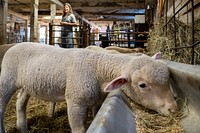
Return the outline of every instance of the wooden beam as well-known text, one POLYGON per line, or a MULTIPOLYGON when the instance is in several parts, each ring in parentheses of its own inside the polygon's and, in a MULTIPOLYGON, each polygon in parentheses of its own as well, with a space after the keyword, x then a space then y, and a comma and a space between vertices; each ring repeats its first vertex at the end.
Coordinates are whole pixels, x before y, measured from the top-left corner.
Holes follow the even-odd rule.
POLYGON ((28 20, 25 20, 24 28, 25 34, 25 40, 23 41, 27 42, 28 38, 28 20))
POLYGON ((159 6, 160 18, 162 17, 162 13, 163 5, 163 0, 159 0, 159 6))
POLYGON ((30 10, 31 8, 30 19, 30 41, 33 42, 39 42, 38 33, 38 10, 39 0, 31 0, 31 1, 30 5, 31 3, 30 10))
MULTIPOLYGON (((8 8, 13 10, 17 9, 17 10, 21 9, 19 10, 28 10, 29 9, 30 11, 30 6, 29 6, 21 4, 9 4, 8 8)), ((37 8, 42 9, 49 9, 50 8, 50 4, 42 3, 38 5, 40 6, 37 8)), ((30 3, 26 3, 29 4, 30 5, 30 3)))
MULTIPOLYGON (((24 20, 25 21, 23 22, 28 24, 28 22, 25 22, 30 20, 30 17, 27 16, 13 11, 12 10, 8 10, 8 14, 10 14, 16 17, 20 18, 24 20)), ((41 23, 41 25, 48 25, 46 24, 50 22, 46 22, 41 20, 37 22, 41 23)), ((29 14, 30 16, 30 13, 29 14)), ((28 15, 28 14, 27 13, 27 15, 28 15)))
POLYGON ((50 10, 51 18, 51 22, 53 22, 54 24, 56 13, 56 4, 51 4, 51 12, 50 10))
MULTIPOLYGON (((106 10, 111 10, 119 8, 121 9, 125 9, 129 8, 134 9, 143 9, 145 8, 145 4, 143 3, 137 3, 139 4, 127 2, 122 2, 124 3, 119 3, 118 5, 114 6, 108 6, 107 5, 106 10)), ((96 5, 83 6, 80 4, 75 3, 71 3, 72 6, 74 10, 81 9, 83 9, 87 11, 90 10, 99 9, 97 10, 105 9, 105 6, 104 5, 100 5, 94 6, 96 5)))
POLYGON ((8 14, 10 14, 14 16, 18 17, 22 19, 27 20, 30 18, 19 13, 17 13, 11 10, 8 10, 8 14))
POLYGON ((86 12, 88 13, 83 12, 85 13, 80 13, 80 15, 89 16, 93 16, 95 15, 102 16, 100 15, 105 16, 131 16, 140 15, 144 15, 144 13, 100 13, 86 12))
POLYGON ((95 22, 96 21, 133 21, 133 19, 126 19, 118 18, 120 19, 113 18, 99 19, 92 19, 92 18, 87 20, 95 22))
POLYGON ((7 21, 7 14, 8 4, 8 0, 4 0, 4 2, 0 3, 0 15, 1 13, 0 18, 0 45, 5 44, 6 44, 7 41, 6 40, 7 36, 6 38, 6 31, 7 25, 6 27, 7 21))
POLYGON ((58 0, 50 0, 50 2, 52 2, 54 4, 59 5, 57 6, 61 9, 63 9, 63 5, 64 7, 63 3, 62 3, 58 0))

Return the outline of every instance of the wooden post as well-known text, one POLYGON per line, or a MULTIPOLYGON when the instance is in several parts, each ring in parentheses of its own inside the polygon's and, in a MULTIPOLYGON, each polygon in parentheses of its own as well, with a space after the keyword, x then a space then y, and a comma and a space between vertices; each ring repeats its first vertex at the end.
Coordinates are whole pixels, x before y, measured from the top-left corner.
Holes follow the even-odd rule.
MULTIPOLYGON (((52 12, 50 12, 51 16, 51 22, 52 24, 55 23, 56 9, 56 4, 51 4, 51 5, 50 9, 51 7, 50 11, 52 12)), ((55 43, 55 37, 54 39, 55 35, 55 26, 50 25, 52 26, 51 33, 52 31, 51 35, 52 39, 51 40, 51 45, 54 45, 55 43)))
POLYGON ((31 0, 30 11, 31 11, 30 14, 30 41, 33 42, 39 42, 38 33, 38 12, 39 0, 31 0))
POLYGON ((48 33, 49 35, 48 29, 48 25, 46 25, 45 30, 46 31, 45 38, 45 44, 49 44, 48 39, 48 33))
POLYGON ((7 42, 10 43, 14 43, 14 28, 15 22, 15 18, 11 13, 10 16, 10 31, 8 34, 7 32, 8 40, 7 42))
POLYGON ((6 26, 7 22, 7 16, 8 4, 8 0, 0 0, 0 15, 1 13, 0 18, 0 45, 5 44, 7 43, 6 38, 7 38, 6 35, 6 30, 7 24, 6 26))
POLYGON ((51 4, 50 9, 51 18, 51 22, 55 23, 53 22, 55 22, 56 10, 56 4, 51 4))
POLYGON ((37 34, 38 42, 40 42, 40 27, 41 25, 38 21, 38 25, 37 34))
POLYGON ((161 19, 162 15, 163 10, 162 12, 163 6, 163 0, 160 0, 159 2, 159 6, 160 10, 159 8, 160 12, 160 17, 161 19))
POLYGON ((28 41, 28 20, 26 18, 24 26, 25 33, 25 36, 23 41, 26 42, 28 41))
POLYGON ((49 44, 52 45, 52 25, 53 24, 49 23, 49 44))

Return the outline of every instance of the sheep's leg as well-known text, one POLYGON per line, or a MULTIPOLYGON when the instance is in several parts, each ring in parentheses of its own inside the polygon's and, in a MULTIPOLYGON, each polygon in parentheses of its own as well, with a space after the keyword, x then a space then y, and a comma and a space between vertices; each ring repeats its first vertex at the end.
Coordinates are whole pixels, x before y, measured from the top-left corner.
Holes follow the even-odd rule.
POLYGON ((67 100, 68 117, 68 118, 70 125, 72 131, 70 132, 75 133, 85 133, 85 126, 87 115, 87 107, 85 106, 79 105, 71 101, 67 100))
POLYGON ((51 102, 50 104, 50 108, 48 113, 48 117, 50 117, 50 118, 54 116, 55 109, 56 103, 57 102, 51 102))
POLYGON ((3 103, 2 99, 2 98, 1 96, 0 101, 2 101, 2 102, 1 104, 0 102, 0 133, 5 133, 4 122, 3 124, 5 110, 7 102, 6 105, 4 101, 3 103))
POLYGON ((30 97, 31 96, 24 91, 25 90, 20 90, 20 91, 17 96, 16 108, 17 112, 16 110, 17 116, 17 127, 21 132, 26 133, 28 130, 27 121, 26 112, 26 108, 28 101, 30 97))
POLYGON ((12 84, 12 82, 5 80, 4 81, 6 82, 2 82, 1 78, 0 81, 0 133, 5 133, 4 122, 3 124, 4 120, 4 116, 6 108, 7 105, 12 96, 16 90, 14 84, 12 84))

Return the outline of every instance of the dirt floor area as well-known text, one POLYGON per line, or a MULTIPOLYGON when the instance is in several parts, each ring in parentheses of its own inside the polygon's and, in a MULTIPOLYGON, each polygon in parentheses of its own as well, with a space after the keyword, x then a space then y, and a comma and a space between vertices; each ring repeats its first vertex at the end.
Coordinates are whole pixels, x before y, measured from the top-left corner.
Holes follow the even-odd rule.
MULTIPOLYGON (((67 110, 66 103, 64 102, 57 103, 54 118, 49 118, 48 115, 48 110, 51 102, 47 102, 31 98, 29 101, 27 108, 27 112, 28 122, 29 133, 70 133, 70 129, 67 116, 67 110)), ((182 117, 184 117, 182 113, 178 113, 173 115, 174 116, 163 116, 153 111, 147 109, 141 106, 130 101, 132 109, 134 113, 136 124, 136 128, 138 133, 184 133, 184 132, 180 124, 180 121, 182 117)), ((16 100, 16 93, 12 98, 7 108, 7 110, 5 114, 5 126, 7 133, 19 133, 19 132, 16 128, 16 108, 15 104, 16 100)), ((90 114, 87 121, 87 128, 88 128, 93 119, 90 114)))
MULTIPOLYGON (((70 129, 67 116, 67 110, 66 103, 64 102, 57 103, 56 107, 55 114, 54 118, 49 118, 48 115, 48 109, 50 105, 50 103, 32 98, 29 101, 27 108, 28 126, 30 132, 28 133, 70 133, 70 129)), ((7 108, 5 115, 5 126, 7 133, 20 133, 16 128, 16 108, 15 104, 16 100, 16 95, 14 95, 11 100, 7 108)), ((89 126, 93 118, 89 116, 87 122, 87 127, 89 126)))

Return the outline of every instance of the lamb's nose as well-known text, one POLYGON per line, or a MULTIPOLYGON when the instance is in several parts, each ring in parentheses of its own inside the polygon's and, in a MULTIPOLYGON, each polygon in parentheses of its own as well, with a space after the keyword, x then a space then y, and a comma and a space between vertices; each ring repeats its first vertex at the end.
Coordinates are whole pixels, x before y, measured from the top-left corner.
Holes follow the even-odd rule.
POLYGON ((170 105, 168 110, 170 113, 174 113, 178 111, 179 109, 177 103, 176 102, 170 105))

